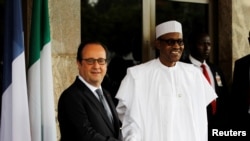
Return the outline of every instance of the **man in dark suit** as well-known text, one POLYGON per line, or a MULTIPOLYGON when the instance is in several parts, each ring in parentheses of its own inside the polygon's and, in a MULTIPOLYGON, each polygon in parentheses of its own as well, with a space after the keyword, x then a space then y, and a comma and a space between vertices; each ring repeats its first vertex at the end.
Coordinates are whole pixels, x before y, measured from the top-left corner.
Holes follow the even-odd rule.
POLYGON ((102 44, 98 42, 87 42, 80 45, 78 49, 77 56, 77 63, 79 71, 79 75, 76 77, 75 82, 62 93, 59 100, 58 105, 58 118, 61 135, 61 141, 121 141, 120 123, 111 97, 108 92, 101 88, 101 84, 106 73, 107 69, 107 51, 106 47, 102 44), (95 91, 98 89, 100 91, 95 91))
POLYGON ((227 105, 229 97, 227 85, 225 81, 224 75, 219 67, 211 63, 209 63, 208 59, 211 49, 211 41, 209 35, 205 32, 201 30, 202 31, 194 31, 190 36, 188 45, 190 53, 188 57, 183 60, 184 62, 193 64, 204 73, 204 71, 201 65, 204 65, 206 69, 208 80, 213 88, 214 88, 218 96, 218 98, 214 101, 208 105, 207 109, 208 121, 209 133, 208 131, 209 141, 213 140, 212 137, 212 129, 217 129, 221 130, 226 129, 227 121, 228 121, 227 112, 227 105))
MULTIPOLYGON (((232 96, 231 101, 232 111, 233 111, 231 116, 232 118, 232 123, 234 124, 234 128, 237 130, 247 131, 248 139, 246 140, 250 141, 250 55, 247 55, 235 61, 234 71, 233 73, 232 92, 232 96)), ((248 39, 250 45, 250 33, 249 31, 249 35, 248 39)))

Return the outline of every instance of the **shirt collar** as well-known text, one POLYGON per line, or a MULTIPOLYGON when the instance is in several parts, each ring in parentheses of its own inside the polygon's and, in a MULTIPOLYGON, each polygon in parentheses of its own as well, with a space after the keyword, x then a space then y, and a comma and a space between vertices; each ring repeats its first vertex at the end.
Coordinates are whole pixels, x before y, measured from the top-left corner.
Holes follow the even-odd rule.
POLYGON ((203 64, 205 64, 207 67, 207 64, 205 60, 202 64, 201 62, 190 55, 189 54, 189 58, 191 62, 191 63, 198 67, 199 67, 203 64))
POLYGON ((178 60, 175 65, 176 66, 171 67, 165 66, 167 65, 162 64, 159 58, 159 56, 156 60, 157 63, 160 67, 161 68, 165 70, 171 70, 169 71, 174 70, 177 68, 178 68, 178 60))
MULTIPOLYGON (((78 78, 89 88, 92 92, 95 92, 96 88, 97 90, 98 88, 99 87, 95 87, 90 84, 86 81, 85 82, 84 78, 79 75, 78 74, 78 78)), ((100 89, 102 90, 101 86, 99 88, 100 89)))

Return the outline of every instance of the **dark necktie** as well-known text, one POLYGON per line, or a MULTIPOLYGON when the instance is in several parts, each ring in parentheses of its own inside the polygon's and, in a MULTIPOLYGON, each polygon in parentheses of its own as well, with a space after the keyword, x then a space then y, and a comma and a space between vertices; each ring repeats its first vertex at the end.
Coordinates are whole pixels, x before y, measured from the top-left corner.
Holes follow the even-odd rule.
POLYGON ((108 105, 105 100, 102 92, 101 89, 96 89, 96 93, 98 94, 100 102, 105 110, 110 121, 112 123, 113 120, 111 119, 113 119, 112 116, 110 109, 108 106, 108 105))
MULTIPOLYGON (((205 65, 203 64, 202 63, 201 67, 203 71, 203 73, 208 82, 211 84, 211 80, 210 79, 205 65)), ((216 100, 213 100, 211 104, 212 108, 212 114, 215 114, 216 112, 216 100)))

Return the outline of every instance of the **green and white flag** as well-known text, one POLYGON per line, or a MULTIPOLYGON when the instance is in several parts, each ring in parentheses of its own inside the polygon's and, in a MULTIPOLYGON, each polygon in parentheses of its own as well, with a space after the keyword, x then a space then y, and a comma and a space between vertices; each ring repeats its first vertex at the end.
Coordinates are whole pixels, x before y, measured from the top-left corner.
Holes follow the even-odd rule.
POLYGON ((54 103, 53 82, 52 74, 51 51, 51 46, 50 29, 48 7, 48 0, 34 0, 33 3, 31 25, 30 43, 29 52, 29 57, 28 80, 28 88, 29 100, 31 131, 32 141, 57 141, 56 130, 56 123, 54 103))

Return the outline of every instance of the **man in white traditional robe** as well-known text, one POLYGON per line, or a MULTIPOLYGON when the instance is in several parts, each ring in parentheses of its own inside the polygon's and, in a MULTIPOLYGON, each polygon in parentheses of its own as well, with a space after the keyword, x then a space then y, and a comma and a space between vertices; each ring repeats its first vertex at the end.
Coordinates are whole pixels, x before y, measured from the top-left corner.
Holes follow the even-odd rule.
POLYGON ((126 141, 207 141, 207 115, 206 108, 209 103, 214 100, 217 96, 214 90, 202 74, 200 70, 189 64, 178 62, 184 49, 182 30, 181 24, 176 21, 169 21, 156 26, 156 47, 159 51, 159 57, 143 64, 131 67, 127 70, 127 73, 121 84, 116 97, 119 101, 116 109, 119 115, 122 125, 123 140, 126 141))

